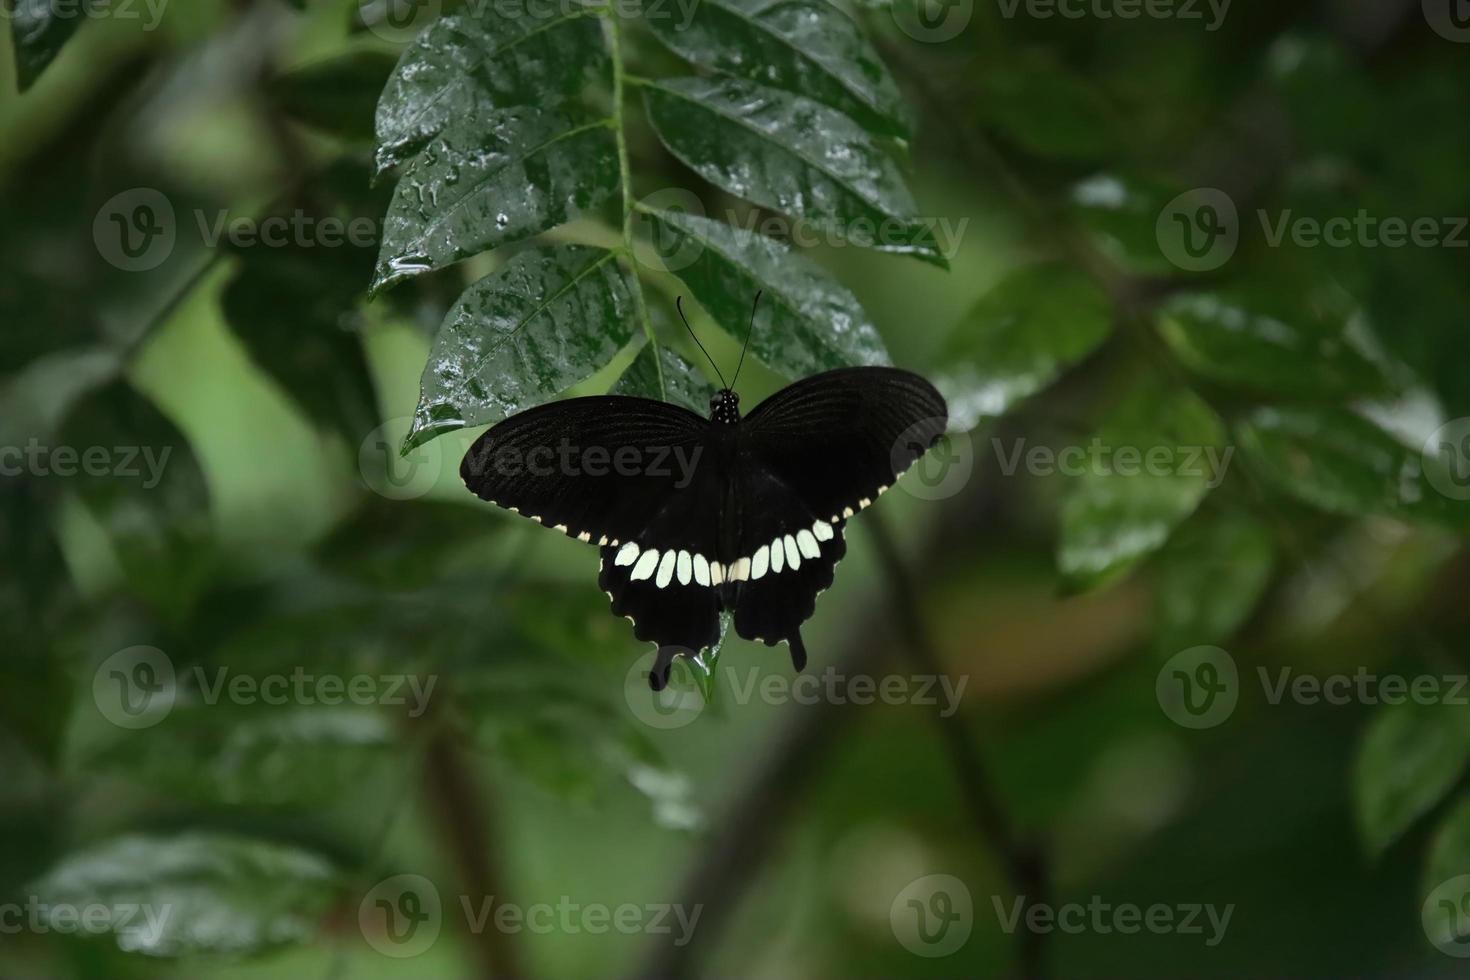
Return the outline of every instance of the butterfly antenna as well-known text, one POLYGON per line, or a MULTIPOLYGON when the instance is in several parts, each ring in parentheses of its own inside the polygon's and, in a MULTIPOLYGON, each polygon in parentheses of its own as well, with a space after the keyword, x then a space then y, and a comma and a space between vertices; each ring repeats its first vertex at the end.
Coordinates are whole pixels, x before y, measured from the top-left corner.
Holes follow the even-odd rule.
MULTIPOLYGON (((743 344, 741 354, 735 374, 735 381, 738 382, 738 377, 743 363, 744 357, 750 341, 753 330, 754 321, 760 298, 763 294, 763 290, 757 292, 753 303, 750 324, 747 331, 747 335, 743 344)), ((733 390, 733 381, 731 387, 733 390)))
POLYGON ((721 373, 712 358, 699 340, 689 323, 682 309, 682 295, 676 298, 676 307, 682 320, 691 337, 705 355, 712 367, 720 378, 723 387, 728 388, 721 373))

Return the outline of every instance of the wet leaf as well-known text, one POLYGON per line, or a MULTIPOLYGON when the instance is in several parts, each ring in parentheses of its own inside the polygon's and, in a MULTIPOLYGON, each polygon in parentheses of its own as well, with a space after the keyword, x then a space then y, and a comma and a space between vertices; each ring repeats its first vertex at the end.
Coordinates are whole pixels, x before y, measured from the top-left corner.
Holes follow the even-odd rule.
POLYGON ((1153 565, 1157 648, 1166 656, 1191 647, 1219 644, 1229 639, 1255 608, 1270 581, 1276 551, 1269 529, 1244 513, 1201 513, 1176 532, 1153 565))
POLYGON ((1360 833, 1371 854, 1379 854, 1445 797, 1470 765, 1470 719, 1453 707, 1443 704, 1418 704, 1411 700, 1379 710, 1366 728, 1357 756, 1353 777, 1354 806, 1360 833))
POLYGON ((1393 389, 1380 365, 1370 358, 1348 331, 1352 311, 1278 300, 1268 303, 1218 294, 1203 293, 1178 296, 1167 303, 1159 315, 1159 331, 1182 362, 1193 371, 1212 380, 1295 398, 1336 398, 1383 394, 1393 389))
POLYGON ((607 77, 609 64, 600 19, 594 12, 579 5, 476 3, 464 12, 443 16, 406 48, 383 92, 376 113, 377 165, 379 173, 407 160, 450 125, 492 118, 495 110, 519 106, 552 107, 577 95, 589 82, 607 77))
POLYGON ((561 111, 522 107, 495 112, 489 118, 457 119, 414 160, 400 182, 385 220, 374 291, 505 243, 517 241, 569 221, 604 200, 619 186, 614 135, 607 121, 561 111))
POLYGON ((1234 425, 1241 452, 1253 471, 1277 491, 1328 512, 1347 515, 1378 514, 1463 528, 1467 518, 1463 505, 1438 491, 1424 468, 1443 466, 1442 460, 1407 446, 1368 419, 1342 408, 1260 407, 1234 425))
MULTIPOLYGON (((159 957, 177 957, 205 954, 249 954, 312 940, 320 932, 321 920, 342 887, 335 867, 324 857, 301 848, 243 836, 198 832, 167 836, 124 835, 67 856, 31 887, 55 916, 95 905, 138 908, 137 916, 110 918, 106 927, 119 949, 159 957)), ((59 919, 48 926, 73 931, 59 919)))
POLYGON ((1112 310, 1108 297, 1084 274, 1064 265, 1048 264, 1014 271, 985 294, 954 328, 938 360, 940 367, 936 384, 948 400, 952 430, 971 430, 984 419, 1000 417, 1019 401, 1047 387, 1067 369, 1096 349, 1111 332, 1112 310))
POLYGON ((912 115, 890 73, 855 23, 835 5, 819 0, 776 2, 772 0, 705 0, 695 6, 689 19, 671 16, 672 7, 649 7, 642 19, 665 45, 696 65, 808 97, 843 112, 876 133, 906 139, 913 127, 912 115))
POLYGON ((893 161, 865 130, 842 114, 807 98, 734 78, 679 78, 650 83, 645 88, 647 110, 657 134, 669 151, 705 179, 728 192, 805 221, 852 244, 915 257, 948 268, 932 232, 918 218, 914 201, 893 161))
POLYGON ((59 5, 53 0, 13 0, 13 10, 7 3, 5 13, 11 24, 19 89, 23 92, 31 87, 58 54, 84 20, 80 10, 59 5))
POLYGON ((411 448, 454 429, 489 424, 546 401, 604 366, 631 338, 637 326, 628 285, 613 253, 584 246, 553 246, 531 250, 516 256, 503 268, 469 288, 441 326, 425 369, 419 404, 404 448, 411 448))
POLYGON ((1175 528, 1193 512, 1218 479, 1222 478, 1224 429, 1214 412, 1193 393, 1156 380, 1136 384, 1122 402, 1108 412, 1089 445, 1072 447, 1082 467, 1080 474, 1072 476, 1063 501, 1058 562, 1064 575, 1078 585, 1093 586, 1132 566, 1139 559, 1163 546, 1175 528))
POLYGON ((684 281, 701 305, 731 337, 744 339, 757 291, 764 291, 756 313, 749 353, 774 370, 789 377, 800 377, 843 366, 885 364, 889 360, 880 335, 853 294, 821 266, 772 239, 714 220, 682 212, 642 209, 669 267, 684 281))
POLYGON ((693 365, 665 346, 658 346, 656 356, 653 345, 645 345, 611 390, 610 394, 661 400, 659 379, 659 364, 655 362, 655 357, 661 362, 666 400, 686 407, 703 416, 710 411, 710 401, 715 389, 693 365))

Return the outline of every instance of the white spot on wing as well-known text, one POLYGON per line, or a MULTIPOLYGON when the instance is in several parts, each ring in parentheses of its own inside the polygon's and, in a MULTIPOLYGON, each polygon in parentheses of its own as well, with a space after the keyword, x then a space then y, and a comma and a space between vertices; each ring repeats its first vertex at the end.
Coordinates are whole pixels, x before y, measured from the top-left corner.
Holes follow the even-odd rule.
POLYGON ((659 565, 655 582, 656 586, 661 589, 667 587, 672 580, 677 557, 674 551, 670 550, 664 553, 659 565))
POLYGON ((678 579, 681 585, 688 585, 692 577, 692 561, 690 553, 686 550, 679 550, 677 557, 677 564, 676 569, 678 579))
POLYGON ((813 526, 812 531, 817 541, 828 541, 833 539, 834 533, 831 524, 825 521, 817 520, 813 526))
POLYGON ((762 546, 755 554, 752 562, 751 575, 752 580, 757 580, 763 577, 768 570, 770 558, 769 550, 769 546, 762 546))
POLYGON ((653 574, 659 559, 659 553, 657 549, 649 549, 640 556, 631 574, 631 580, 635 581, 649 579, 653 574))
POLYGON ((578 540, 585 542, 590 542, 591 538, 589 533, 584 531, 585 532, 580 532, 577 536, 578 540))
POLYGON ((796 536, 796 543, 802 555, 810 560, 820 557, 820 548, 812 531, 803 529, 796 536))
POLYGON ((796 542, 792 535, 788 534, 783 537, 784 550, 786 562, 790 569, 795 570, 799 568, 801 559, 796 542))
POLYGON ((701 554, 695 554, 693 557, 693 573, 695 581, 700 585, 707 587, 711 585, 710 572, 710 565, 706 558, 701 554))
POLYGON ((749 576, 751 562, 748 557, 741 557, 734 565, 734 569, 731 577, 732 581, 741 581, 748 580, 749 576))
POLYGON ((632 564, 638 557, 640 549, 634 542, 627 542, 620 550, 615 559, 615 566, 626 566, 632 564))
POLYGON ((710 562, 711 585, 719 585, 723 583, 725 579, 725 571, 724 566, 719 562, 710 562))
POLYGON ((770 561, 772 573, 780 573, 784 565, 784 550, 780 538, 776 538, 770 545, 770 561))

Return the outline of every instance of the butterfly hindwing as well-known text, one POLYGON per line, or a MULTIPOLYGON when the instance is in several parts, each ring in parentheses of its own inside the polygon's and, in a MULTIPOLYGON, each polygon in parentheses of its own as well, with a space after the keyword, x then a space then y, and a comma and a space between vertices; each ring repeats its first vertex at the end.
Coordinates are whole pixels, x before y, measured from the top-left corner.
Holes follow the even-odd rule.
POLYGON ((938 391, 921 376, 897 368, 861 367, 830 371, 793 383, 757 406, 743 422, 748 446, 756 461, 796 493, 814 513, 828 519, 846 519, 869 505, 941 437, 947 426, 947 406, 938 391))
POLYGON ((758 465, 741 474, 739 552, 742 558, 731 598, 736 632, 742 637, 771 645, 787 640, 795 669, 802 670, 807 659, 799 627, 813 614, 817 596, 832 584, 837 563, 845 556, 844 521, 830 521, 812 511, 794 490, 758 465))
POLYGON ((551 402, 512 416, 489 429, 474 443, 461 464, 461 475, 468 487, 481 498, 600 546, 625 541, 647 527, 688 485, 699 461, 709 421, 679 406, 634 397, 602 396, 551 402))

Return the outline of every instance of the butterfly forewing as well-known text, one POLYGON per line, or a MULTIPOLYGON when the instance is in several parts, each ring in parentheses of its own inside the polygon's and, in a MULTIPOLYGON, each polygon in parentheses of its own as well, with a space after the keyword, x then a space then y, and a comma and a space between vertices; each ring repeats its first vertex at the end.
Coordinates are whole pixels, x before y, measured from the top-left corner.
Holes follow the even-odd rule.
POLYGON ((555 401, 512 416, 483 433, 462 460, 461 475, 468 487, 481 498, 598 545, 623 542, 645 529, 676 495, 686 491, 699 464, 708 421, 679 406, 632 397, 604 396, 555 401))

